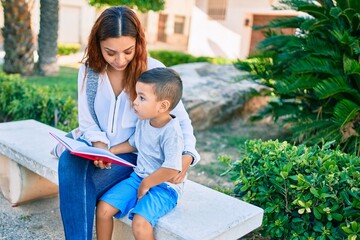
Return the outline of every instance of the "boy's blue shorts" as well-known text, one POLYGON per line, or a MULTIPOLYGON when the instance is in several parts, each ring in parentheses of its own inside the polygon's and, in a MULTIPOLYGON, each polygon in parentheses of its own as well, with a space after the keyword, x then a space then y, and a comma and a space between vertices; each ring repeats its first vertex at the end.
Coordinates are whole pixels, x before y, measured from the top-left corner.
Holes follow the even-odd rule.
POLYGON ((159 218, 171 211, 177 205, 178 196, 177 192, 171 187, 165 183, 161 183, 161 184, 151 188, 150 189, 145 196, 144 195, 138 203, 137 200, 137 192, 142 180, 134 171, 130 176, 130 177, 117 184, 107 191, 100 199, 101 200, 106 202, 119 210, 119 212, 113 216, 117 218, 123 218, 129 211, 129 219, 133 219, 134 214, 138 214, 145 218, 154 227, 159 218))

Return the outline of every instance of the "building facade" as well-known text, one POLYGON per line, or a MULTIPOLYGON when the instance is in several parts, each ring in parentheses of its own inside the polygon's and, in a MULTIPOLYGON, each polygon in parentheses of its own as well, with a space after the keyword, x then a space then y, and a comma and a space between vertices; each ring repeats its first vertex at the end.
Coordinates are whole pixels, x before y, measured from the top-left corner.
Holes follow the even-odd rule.
POLYGON ((272 7, 273 1, 265 0, 196 0, 195 5, 193 8, 189 42, 188 47, 188 52, 195 55, 204 55, 214 57, 219 56, 231 59, 245 59, 255 48, 257 43, 264 38, 263 34, 259 31, 254 31, 253 26, 267 23, 270 20, 279 16, 292 16, 297 14, 292 11, 275 11, 272 7))
MULTIPOLYGON (((275 17, 282 16, 293 16, 298 14, 297 12, 273 10, 272 4, 276 4, 276 0, 166 0, 165 9, 160 12, 156 12, 150 11, 146 13, 138 13, 144 27, 149 49, 157 49, 172 50, 186 52, 198 56, 222 57, 230 59, 243 59, 249 56, 255 49, 258 42, 264 38, 262 31, 253 31, 253 26, 265 24, 275 17)), ((59 0, 59 32, 58 43, 79 43, 83 48, 86 46, 89 33, 94 22, 101 11, 89 5, 87 0, 59 0)), ((36 45, 36 38, 39 31, 40 13, 40 0, 34 0, 31 8, 34 34, 34 40, 36 45)), ((0 27, 3 27, 3 14, 0 14, 0 27)), ((288 34, 294 31, 289 29, 288 34)))

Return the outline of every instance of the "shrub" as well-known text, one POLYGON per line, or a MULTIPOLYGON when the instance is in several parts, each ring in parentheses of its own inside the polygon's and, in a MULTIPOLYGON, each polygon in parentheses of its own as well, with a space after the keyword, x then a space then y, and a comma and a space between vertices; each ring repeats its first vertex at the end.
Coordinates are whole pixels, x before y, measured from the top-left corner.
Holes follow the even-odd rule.
POLYGON ((201 62, 209 62, 215 64, 228 64, 232 63, 232 61, 227 59, 221 58, 214 58, 203 56, 195 57, 190 54, 174 51, 158 50, 156 51, 153 50, 149 51, 150 56, 160 61, 166 65, 167 66, 172 66, 180 64, 188 63, 201 62))
POLYGON ((221 159, 230 165, 227 174, 231 174, 235 182, 234 193, 236 197, 265 209, 262 233, 266 236, 276 239, 346 239, 356 239, 360 232, 360 158, 354 155, 345 154, 338 149, 332 151, 329 147, 330 143, 325 144, 320 148, 319 146, 307 147, 303 145, 294 146, 286 142, 253 140, 247 140, 245 144, 245 155, 239 160, 234 162, 228 157, 221 157, 221 159))
POLYGON ((273 90, 268 94, 272 97, 268 106, 258 115, 262 117, 272 116, 276 120, 280 119, 285 126, 290 126, 293 131, 293 139, 300 143, 311 145, 321 144, 322 140, 329 141, 335 140, 342 150, 349 153, 355 153, 360 157, 360 50, 360 7, 359 0, 329 0, 325 1, 293 0, 280 0, 282 7, 305 13, 295 17, 277 19, 262 27, 268 29, 267 38, 260 42, 256 53, 249 59, 236 65, 241 69, 249 71, 252 78, 273 90), (286 35, 278 32, 289 28, 297 30, 295 35, 286 35))
POLYGON ((7 75, 3 72, 0 71, 0 121, 4 122, 25 119, 34 119, 44 123, 67 131, 77 127, 77 113, 75 100, 69 97, 65 98, 57 87, 53 88, 38 86, 27 84, 25 80, 18 75, 7 75))
POLYGON ((81 47, 80 44, 72 43, 73 44, 67 43, 59 43, 58 46, 58 54, 61 55, 68 55, 73 54, 79 51, 81 47))

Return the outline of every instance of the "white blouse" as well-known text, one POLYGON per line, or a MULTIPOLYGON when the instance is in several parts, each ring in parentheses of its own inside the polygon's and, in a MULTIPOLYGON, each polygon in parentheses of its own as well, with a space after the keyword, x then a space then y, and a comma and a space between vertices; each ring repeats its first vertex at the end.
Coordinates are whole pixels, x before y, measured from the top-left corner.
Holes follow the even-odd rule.
MULTIPOLYGON (((105 143, 110 147, 128 140, 135 130, 137 120, 137 116, 131 106, 131 102, 127 93, 122 91, 119 96, 115 96, 115 95, 106 72, 99 74, 99 82, 94 104, 94 109, 100 125, 100 129, 91 116, 88 106, 86 91, 86 78, 84 83, 85 66, 84 64, 79 68, 78 79, 78 115, 80 130, 82 133, 82 138, 90 144, 99 141, 105 143)), ((179 121, 183 133, 184 145, 184 151, 190 152, 194 159, 192 165, 194 165, 201 159, 195 148, 196 141, 190 119, 181 100, 178 105, 172 110, 171 114, 175 115, 179 121)), ((148 58, 148 69, 159 67, 165 67, 162 63, 152 58, 148 58)))

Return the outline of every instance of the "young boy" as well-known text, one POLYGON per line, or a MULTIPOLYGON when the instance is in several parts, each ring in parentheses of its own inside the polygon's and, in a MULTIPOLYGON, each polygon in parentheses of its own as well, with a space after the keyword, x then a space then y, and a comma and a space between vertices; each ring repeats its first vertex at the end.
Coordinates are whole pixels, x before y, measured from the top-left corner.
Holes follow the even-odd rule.
POLYGON ((132 221, 132 229, 135 239, 154 239, 153 228, 158 220, 176 206, 179 194, 183 191, 183 184, 174 184, 167 182, 182 170, 182 152, 184 148, 180 126, 175 116, 170 115, 170 111, 177 105, 182 95, 182 80, 174 70, 167 68, 155 68, 143 73, 138 79, 136 86, 137 97, 133 103, 134 110, 138 116, 135 134, 130 137, 128 141, 112 147, 110 151, 115 154, 138 151, 137 165, 130 177, 115 185, 102 196, 97 206, 96 217, 97 240, 111 239, 113 227, 113 216, 119 218, 123 217, 130 211, 129 217, 132 221))

